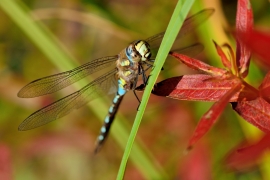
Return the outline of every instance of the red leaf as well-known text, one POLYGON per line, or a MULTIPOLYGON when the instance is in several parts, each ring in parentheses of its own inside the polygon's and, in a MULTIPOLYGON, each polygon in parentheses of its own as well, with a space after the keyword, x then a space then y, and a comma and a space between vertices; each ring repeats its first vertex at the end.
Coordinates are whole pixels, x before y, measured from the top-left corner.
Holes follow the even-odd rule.
POLYGON ((236 28, 237 32, 245 32, 249 33, 252 30, 253 26, 253 15, 252 8, 250 4, 249 0, 238 0, 237 10, 236 23, 236 28))
POLYGON ((216 48, 218 54, 221 58, 223 65, 229 69, 231 69, 231 63, 227 58, 220 46, 214 41, 213 41, 216 48))
MULTIPOLYGON (((199 74, 194 75, 186 75, 167 79, 156 84, 152 92, 154 94, 160 96, 164 96, 180 100, 206 101, 217 101, 227 93, 231 89, 234 84, 232 79, 227 79, 215 78, 211 76, 207 75, 199 74)), ((258 97, 257 93, 255 93, 245 86, 242 90, 235 93, 235 95, 230 98, 229 102, 235 102, 248 97, 251 99, 254 99, 258 97)))
POLYGON ((268 133, 270 132, 270 104, 262 98, 260 97, 259 97, 254 100, 248 101, 241 101, 236 103, 232 103, 233 107, 234 110, 247 121, 260 129, 265 132, 268 133))
POLYGON ((248 35, 244 33, 239 33, 237 34, 238 38, 239 39, 254 53, 260 57, 262 61, 268 65, 270 68, 270 55, 269 51, 270 43, 270 33, 266 33, 260 32, 256 30, 251 31, 248 35))
MULTIPOLYGON (((249 0, 238 0, 237 12, 236 21, 236 30, 237 34, 240 33, 244 33, 248 36, 250 35, 248 34, 252 31, 253 25, 253 15, 251 6, 249 2, 249 0)), ((249 51, 245 45, 238 41, 237 42, 237 47, 236 54, 237 56, 236 61, 239 71, 243 78, 245 78, 248 74, 249 67, 250 61, 251 52, 249 51)))
POLYGON ((270 89, 270 70, 265 77, 262 83, 259 88, 260 94, 269 104, 270 102, 270 93, 269 95, 270 89))
POLYGON ((193 145, 195 143, 205 134, 206 134, 213 125, 217 120, 220 115, 223 111, 225 107, 231 98, 232 97, 240 90, 242 86, 241 82, 237 81, 234 81, 234 86, 218 101, 204 114, 195 130, 195 131, 192 137, 189 142, 188 149, 190 149, 193 145))
POLYGON ((231 153, 230 153, 226 159, 226 165, 231 169, 240 170, 244 170, 248 168, 253 165, 253 163, 257 161, 258 158, 262 155, 264 151, 268 149, 270 145, 270 134, 266 134, 261 140, 254 144, 250 146, 245 147, 240 149, 239 148, 231 153))
POLYGON ((180 54, 174 52, 170 52, 170 55, 176 58, 189 67, 193 69, 201 72, 204 73, 214 76, 221 76, 227 73, 227 71, 223 69, 214 67, 193 58, 180 54))

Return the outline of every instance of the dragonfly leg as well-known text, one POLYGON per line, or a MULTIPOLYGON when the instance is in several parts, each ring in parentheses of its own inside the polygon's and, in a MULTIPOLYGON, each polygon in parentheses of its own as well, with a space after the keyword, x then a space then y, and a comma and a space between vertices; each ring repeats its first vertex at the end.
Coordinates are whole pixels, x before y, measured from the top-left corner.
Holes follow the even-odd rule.
POLYGON ((133 90, 133 92, 135 96, 139 103, 141 103, 141 102, 138 96, 137 95, 135 90, 133 90))
MULTIPOLYGON (((133 91, 134 94, 139 103, 138 107, 137 108, 137 112, 139 108, 141 102, 136 93, 136 91, 142 91, 144 90, 146 85, 147 85, 149 77, 150 77, 150 75, 146 77, 146 76, 145 72, 150 68, 145 69, 144 70, 142 66, 138 66, 140 67, 140 72, 141 70, 140 74, 142 74, 143 78, 143 84, 140 85, 136 87, 133 91)), ((152 68, 152 65, 151 66, 152 68)))
POLYGON ((138 112, 139 107, 141 103, 141 102, 138 96, 137 95, 135 90, 133 90, 133 92, 135 96, 139 103, 137 109, 138 112))
MULTIPOLYGON (((144 63, 148 66, 145 70, 146 72, 149 68, 153 67, 153 64, 152 64, 146 62, 144 63)), ((148 61, 153 63, 155 60, 156 59, 152 59, 148 60, 148 61)), ((163 66, 161 70, 164 70, 163 66)), ((170 50, 170 52, 171 52, 171 51, 170 50)))
POLYGON ((143 63, 147 65, 145 66, 149 66, 145 69, 143 69, 142 65, 139 66, 141 70, 140 69, 139 75, 143 74, 144 73, 149 70, 149 69, 153 67, 153 65, 149 63, 145 62, 143 63))
MULTIPOLYGON (((144 83, 137 87, 132 88, 134 89, 133 92, 135 96, 139 103, 139 104, 137 108, 137 112, 139 108, 141 102, 136 93, 136 91, 142 91, 144 88, 147 82, 148 78, 145 73, 150 67, 152 67, 152 65, 150 64, 146 64, 149 66, 151 66, 147 68, 146 67, 146 71, 143 67, 144 66, 139 65, 139 72, 138 74, 143 76, 143 81, 144 83)), ((138 79, 138 75, 135 80, 135 83, 134 83, 136 86, 138 79)))
POLYGON ((144 78, 147 79, 144 81, 146 82, 136 87, 134 90, 139 91, 143 91, 148 83, 149 78, 151 75, 148 76, 144 78))

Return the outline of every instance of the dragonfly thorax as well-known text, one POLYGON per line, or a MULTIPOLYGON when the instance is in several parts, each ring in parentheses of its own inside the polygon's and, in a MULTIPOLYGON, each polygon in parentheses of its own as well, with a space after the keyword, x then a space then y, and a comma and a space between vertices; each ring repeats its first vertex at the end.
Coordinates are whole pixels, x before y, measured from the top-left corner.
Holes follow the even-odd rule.
POLYGON ((150 45, 145 41, 141 40, 137 40, 130 44, 126 49, 126 55, 132 63, 133 62, 145 61, 148 60, 151 56, 150 45))

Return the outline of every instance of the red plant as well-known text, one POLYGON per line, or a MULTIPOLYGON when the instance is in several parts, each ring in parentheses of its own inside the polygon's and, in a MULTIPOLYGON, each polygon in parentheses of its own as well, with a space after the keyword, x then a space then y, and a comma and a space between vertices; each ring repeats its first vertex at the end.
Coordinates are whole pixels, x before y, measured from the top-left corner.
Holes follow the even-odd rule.
POLYGON ((263 62, 270 67, 270 55, 269 51, 270 43, 270 33, 262 32, 261 32, 257 30, 253 30, 248 33, 237 33, 237 35, 238 39, 250 49, 250 51, 259 57, 262 62, 263 62))
POLYGON ((253 16, 251 7, 248 0, 239 0, 237 9, 236 26, 237 41, 236 56, 231 48, 228 44, 222 45, 230 51, 230 59, 227 58, 221 47, 214 42, 217 52, 220 57, 225 69, 214 67, 200 61, 181 54, 171 52, 170 55, 176 58, 187 66, 205 74, 187 75, 170 78, 156 84, 153 91, 154 95, 164 96, 180 100, 211 101, 215 102, 213 106, 204 114, 195 130, 195 131, 189 142, 188 146, 189 150, 202 136, 208 132, 223 111, 227 103, 231 102, 233 110, 234 110, 247 121, 267 133, 270 132, 270 108, 268 91, 270 83, 270 74, 267 75, 259 89, 253 87, 243 80, 248 74, 251 52, 244 43, 244 40, 250 40, 251 33, 253 32, 253 16))
MULTIPOLYGON (((249 169, 264 152, 269 149, 270 145, 270 139, 269 141, 270 134, 266 133, 260 140, 251 145, 247 145, 246 143, 242 144, 229 154, 226 159, 226 164, 230 169, 239 170, 244 170, 249 169)), ((266 127, 264 131, 267 132, 269 131, 269 113, 266 112, 269 111, 269 106, 270 100, 269 96, 270 84, 270 73, 269 71, 259 88, 260 97, 253 101, 246 102, 246 107, 250 106, 257 107, 256 110, 249 112, 249 107, 246 111, 244 107, 239 109, 242 105, 238 104, 237 108, 241 111, 243 116, 250 116, 248 119, 254 123, 260 119, 261 124, 262 124, 266 127)), ((252 30, 247 33, 243 32, 237 32, 236 37, 255 55, 259 57, 261 61, 269 67, 270 67, 270 55, 269 51, 270 43, 270 33, 261 32, 257 30, 252 30)))
POLYGON ((270 146, 270 140, 269 142, 270 135, 269 133, 267 134, 257 142, 252 145, 247 145, 247 143, 242 143, 236 148, 231 152, 229 153, 225 159, 225 163, 226 165, 230 170, 234 170, 243 171, 251 168, 259 157, 266 151, 264 150, 268 150, 270 146))

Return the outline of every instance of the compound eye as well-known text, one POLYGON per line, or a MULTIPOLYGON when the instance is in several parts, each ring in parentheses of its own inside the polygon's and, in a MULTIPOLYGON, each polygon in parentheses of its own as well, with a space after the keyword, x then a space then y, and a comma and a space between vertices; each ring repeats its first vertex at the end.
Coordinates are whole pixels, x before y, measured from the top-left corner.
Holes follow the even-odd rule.
POLYGON ((140 55, 136 53, 134 53, 133 58, 141 58, 141 55, 140 55))

